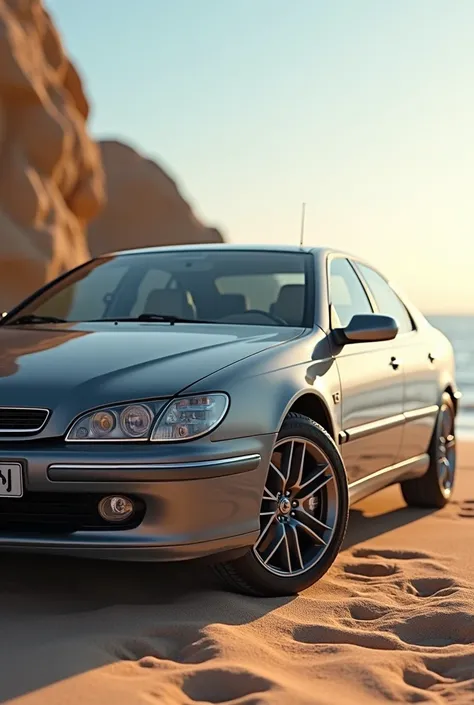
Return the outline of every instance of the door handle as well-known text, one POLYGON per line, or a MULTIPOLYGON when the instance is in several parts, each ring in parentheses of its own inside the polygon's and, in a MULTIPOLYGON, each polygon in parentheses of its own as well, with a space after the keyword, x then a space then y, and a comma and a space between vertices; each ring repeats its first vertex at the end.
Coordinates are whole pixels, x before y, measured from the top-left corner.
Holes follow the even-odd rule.
POLYGON ((436 359, 435 354, 434 356, 431 352, 428 354, 428 358, 431 363, 433 363, 436 359))
POLYGON ((401 365, 401 361, 395 357, 393 356, 392 355, 390 362, 390 364, 394 370, 399 369, 397 368, 401 365))

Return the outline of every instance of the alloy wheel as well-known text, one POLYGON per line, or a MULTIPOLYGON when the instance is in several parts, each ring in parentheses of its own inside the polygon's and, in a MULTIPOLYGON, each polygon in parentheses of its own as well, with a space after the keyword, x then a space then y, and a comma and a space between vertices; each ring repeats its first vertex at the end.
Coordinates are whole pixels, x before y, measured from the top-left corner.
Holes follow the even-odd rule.
POLYGON ((273 451, 263 496, 260 515, 260 534, 253 548, 255 557, 269 572, 284 577, 292 577, 306 572, 318 563, 328 548, 337 526, 339 501, 338 486, 335 473, 328 458, 316 444, 302 437, 288 437, 277 442, 273 451))
POLYGON ((454 482, 456 451, 456 445, 454 425, 455 424, 454 415, 450 407, 443 405, 440 412, 438 447, 437 450, 437 472, 441 490, 446 496, 450 494, 452 490, 454 482))

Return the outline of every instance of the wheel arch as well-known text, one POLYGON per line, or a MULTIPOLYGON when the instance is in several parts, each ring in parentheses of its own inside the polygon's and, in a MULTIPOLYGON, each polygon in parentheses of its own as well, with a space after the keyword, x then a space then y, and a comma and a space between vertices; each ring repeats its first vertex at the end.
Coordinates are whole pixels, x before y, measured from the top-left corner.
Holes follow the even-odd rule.
POLYGON ((308 417, 323 427, 334 441, 335 436, 334 422, 329 408, 326 402, 322 396, 316 392, 312 391, 303 391, 293 397, 287 406, 280 420, 280 428, 287 415, 291 412, 299 413, 308 417))
POLYGON ((453 404, 455 415, 457 415, 458 409, 458 405, 459 397, 457 393, 456 393, 452 384, 451 383, 447 385, 443 391, 443 393, 447 393, 450 397, 453 404))

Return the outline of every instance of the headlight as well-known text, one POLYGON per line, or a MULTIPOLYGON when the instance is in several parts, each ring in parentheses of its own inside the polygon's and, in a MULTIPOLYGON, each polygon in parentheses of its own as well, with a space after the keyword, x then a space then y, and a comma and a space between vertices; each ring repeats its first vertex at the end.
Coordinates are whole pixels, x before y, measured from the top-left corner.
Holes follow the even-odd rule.
POLYGON ((66 441, 176 441, 192 439, 210 432, 223 420, 229 405, 228 395, 220 393, 201 396, 179 398, 168 404, 163 412, 164 402, 155 402, 124 404, 95 410, 84 414, 75 421, 66 436, 66 441))
POLYGON ((229 400, 226 394, 210 394, 212 395, 197 396, 177 399, 170 403, 154 427, 151 436, 151 441, 176 441, 189 440, 203 435, 211 431, 223 420, 229 405, 229 400))
POLYGON ((149 440, 150 431, 154 421, 163 408, 164 402, 138 403, 127 404, 105 408, 89 412, 80 417, 72 426, 66 437, 66 441, 120 441, 129 440, 144 441, 149 440))

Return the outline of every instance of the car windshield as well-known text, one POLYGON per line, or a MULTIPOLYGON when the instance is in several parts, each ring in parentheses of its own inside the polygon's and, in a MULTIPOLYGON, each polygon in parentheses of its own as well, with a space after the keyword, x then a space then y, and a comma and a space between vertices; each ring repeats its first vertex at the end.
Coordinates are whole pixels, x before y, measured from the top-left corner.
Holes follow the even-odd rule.
POLYGON ((5 323, 26 322, 36 323, 79 322, 102 320, 153 320, 153 316, 167 318, 173 322, 184 321, 199 322, 306 327, 311 325, 314 304, 312 293, 313 259, 310 254, 299 252, 252 250, 187 250, 183 251, 148 251, 97 258, 67 275, 6 319, 5 323))

